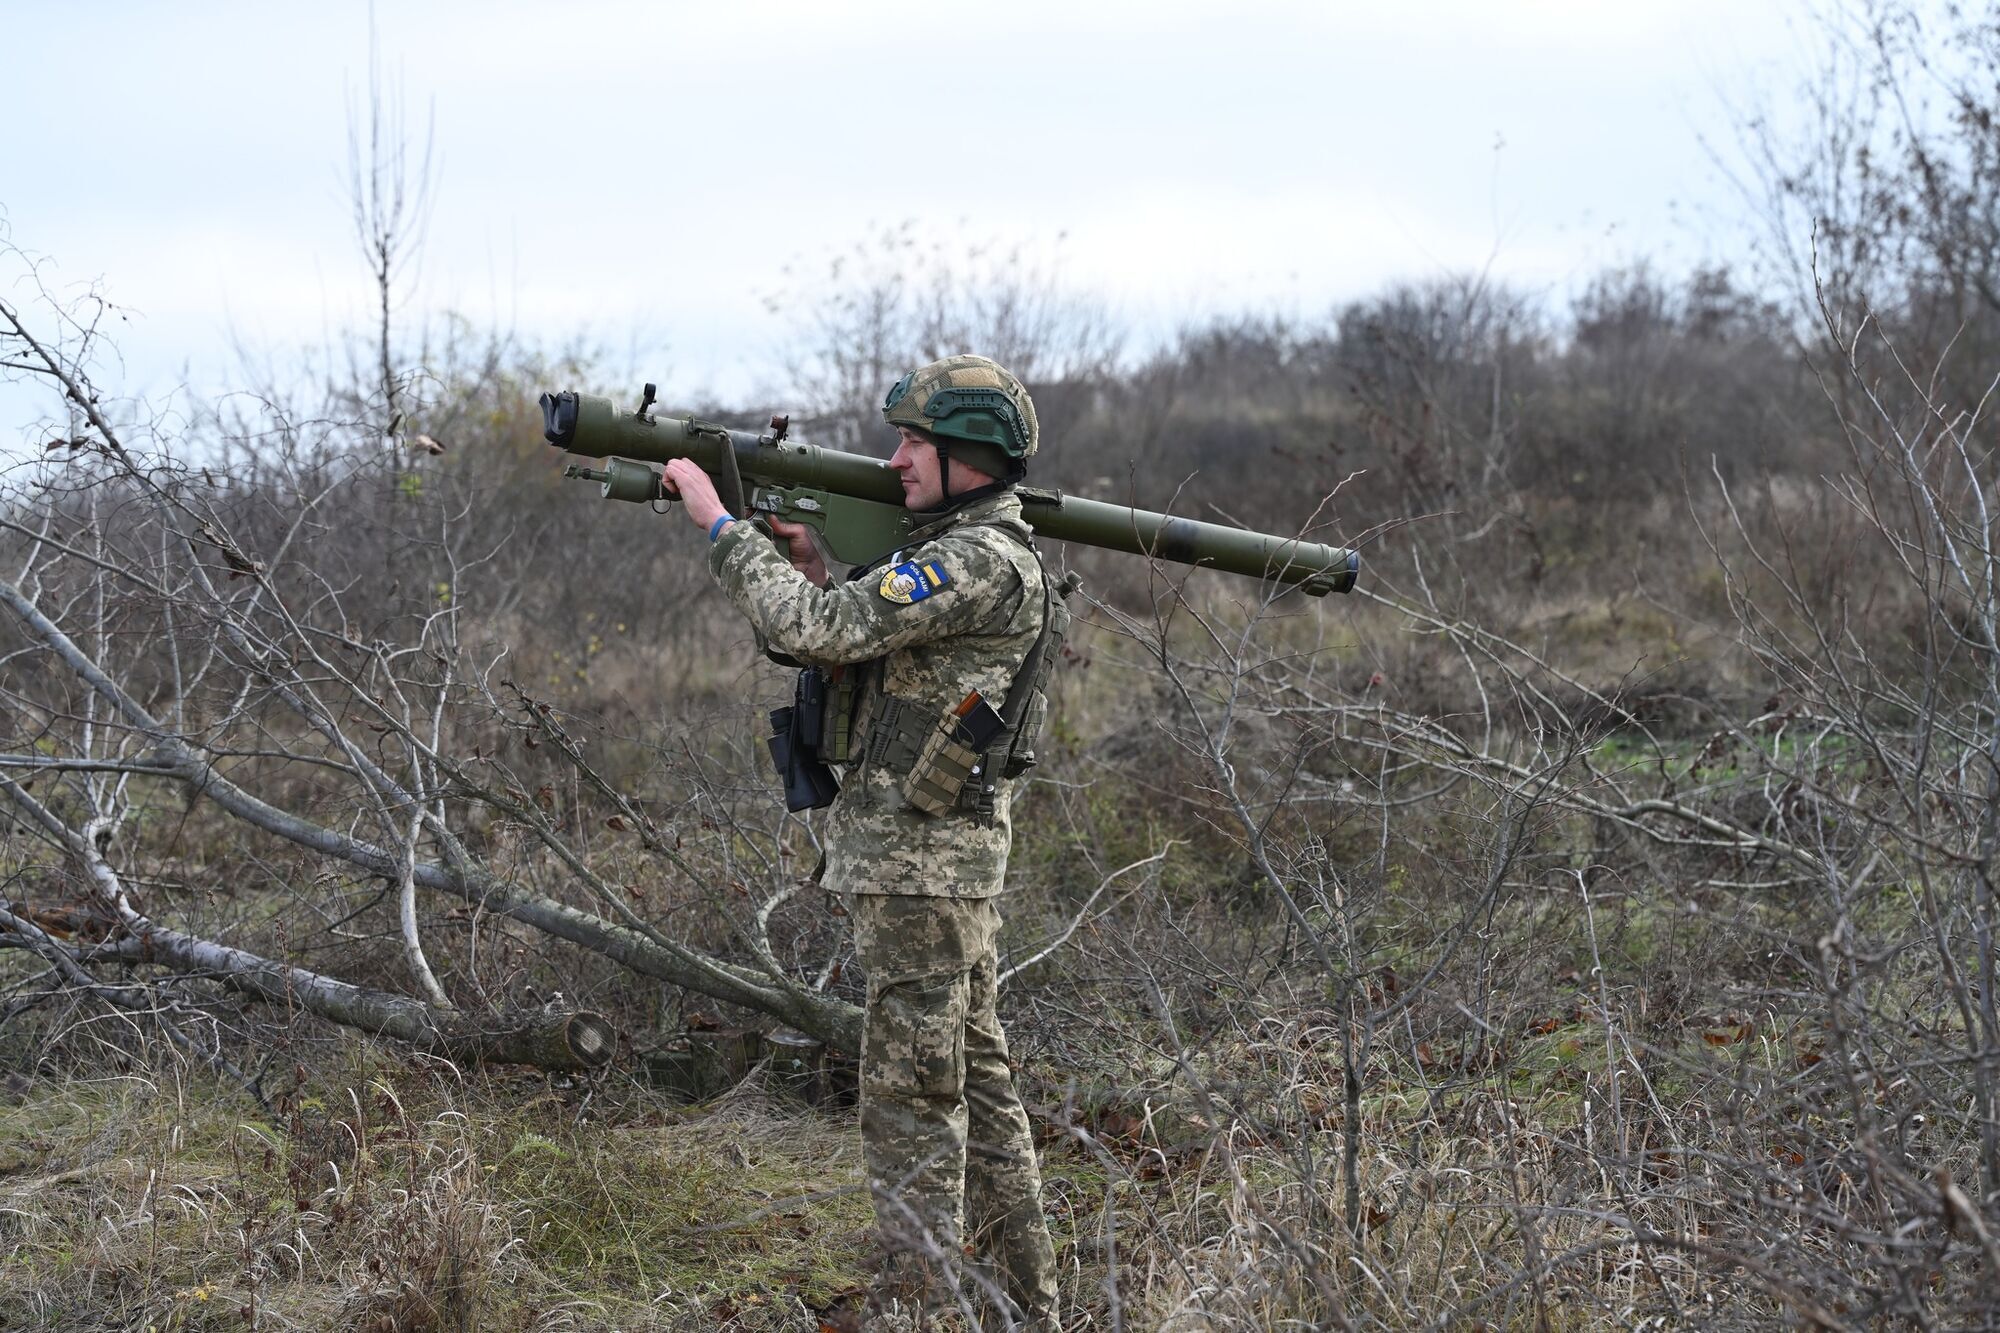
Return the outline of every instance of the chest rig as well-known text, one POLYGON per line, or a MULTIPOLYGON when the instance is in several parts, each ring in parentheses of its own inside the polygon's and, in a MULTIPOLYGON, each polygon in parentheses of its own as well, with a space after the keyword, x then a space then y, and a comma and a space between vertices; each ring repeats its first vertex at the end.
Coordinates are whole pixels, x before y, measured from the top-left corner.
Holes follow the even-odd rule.
MULTIPOLYGON (((997 707, 975 694, 941 712, 935 703, 903 699, 883 689, 883 659, 832 668, 805 667, 798 675, 792 707, 774 712, 772 747, 792 810, 829 805, 838 789, 831 765, 852 766, 851 782, 876 766, 900 779, 904 797, 913 808, 931 815, 958 813, 990 819, 995 811, 1001 781, 1019 777, 1034 765, 1048 710, 1047 687, 1072 619, 1066 600, 1081 583, 1073 572, 1052 580, 1030 539, 1009 523, 985 524, 1019 542, 1035 560, 1043 611, 1040 628, 997 707)), ((850 581, 870 576, 899 559, 899 551, 850 573, 850 581)))

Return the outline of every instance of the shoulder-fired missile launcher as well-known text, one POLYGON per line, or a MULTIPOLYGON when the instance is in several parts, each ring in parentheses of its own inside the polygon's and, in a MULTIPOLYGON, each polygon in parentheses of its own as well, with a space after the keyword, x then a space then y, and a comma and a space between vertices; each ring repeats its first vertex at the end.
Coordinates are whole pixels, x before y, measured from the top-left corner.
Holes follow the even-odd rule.
MULTIPOLYGON (((792 441, 786 418, 774 418, 766 431, 734 429, 692 418, 655 413, 655 386, 648 384, 638 409, 621 413, 608 398, 567 391, 540 395, 548 443, 570 453, 606 460, 603 469, 570 465, 565 475, 598 482, 606 498, 645 503, 665 498, 655 466, 681 456, 708 471, 729 513, 754 519, 763 515, 808 525, 829 557, 848 565, 864 565, 900 547, 919 519, 902 505, 903 491, 896 472, 881 460, 792 441)), ((1315 596, 1352 590, 1358 573, 1359 552, 1022 486, 1016 487, 1027 523, 1048 538, 1274 581, 1315 596)))

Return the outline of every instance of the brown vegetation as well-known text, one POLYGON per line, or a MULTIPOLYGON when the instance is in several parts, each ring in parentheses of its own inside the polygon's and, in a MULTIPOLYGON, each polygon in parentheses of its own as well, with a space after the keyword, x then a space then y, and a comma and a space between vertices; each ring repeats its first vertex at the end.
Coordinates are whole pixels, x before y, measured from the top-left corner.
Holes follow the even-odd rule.
MULTIPOLYGON (((1678 282, 1638 269, 1603 275, 1565 313, 1470 279, 1392 292, 1307 328, 1248 318, 1193 330, 1146 359, 1119 358, 1101 315, 1003 262, 914 295, 861 276, 830 297, 795 369, 826 438, 849 444, 891 369, 977 344, 1029 370, 1051 448, 1038 482, 1367 546, 1362 589, 1327 602, 1076 550, 1092 600, 1057 673, 1052 742, 1017 811, 1005 1014, 1039 1125, 1075 1328, 1991 1326, 2000 1289, 2000 904, 2000 578, 1988 402, 2000 329, 1990 209, 1992 22, 1923 35, 1892 6, 1844 31, 1876 90, 1841 113, 1867 133, 1833 143, 1758 140, 1777 237, 1820 220, 1797 306, 1712 270, 1678 282), (1886 116, 1921 68, 1951 115, 1886 116)), ((386 318, 363 376, 170 431, 130 416, 85 378, 89 309, 0 305, 0 350, 56 391, 49 452, 8 474, 0 520, 0 947, 0 1327, 850 1328, 865 1226, 840 1060, 857 1022, 843 923, 812 884, 814 827, 782 812, 761 756, 761 713, 785 688, 701 575, 693 532, 561 487, 529 402, 544 382, 591 372, 458 337, 403 362, 386 318), (610 1062, 465 1036, 576 1029, 616 1031, 610 1062)), ((374 252, 401 253, 384 214, 374 252)))

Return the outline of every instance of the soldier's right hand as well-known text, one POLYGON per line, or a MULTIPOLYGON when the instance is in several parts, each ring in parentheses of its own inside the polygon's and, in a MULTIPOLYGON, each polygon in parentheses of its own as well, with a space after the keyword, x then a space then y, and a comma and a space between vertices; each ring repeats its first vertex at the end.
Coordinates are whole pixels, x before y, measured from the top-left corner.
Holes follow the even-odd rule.
POLYGON ((810 530, 805 524, 793 523, 771 516, 768 521, 773 534, 785 544, 787 556, 794 569, 816 586, 825 587, 830 579, 825 564, 812 540, 810 530))

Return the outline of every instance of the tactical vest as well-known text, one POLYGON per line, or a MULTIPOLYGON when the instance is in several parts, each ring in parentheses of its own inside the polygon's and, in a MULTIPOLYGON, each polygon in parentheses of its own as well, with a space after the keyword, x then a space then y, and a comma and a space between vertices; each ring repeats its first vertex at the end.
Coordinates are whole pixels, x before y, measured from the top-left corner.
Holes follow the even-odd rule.
MULTIPOLYGON (((1047 686, 1073 617, 1066 602, 1082 582, 1073 572, 1051 580, 1032 541, 1008 524, 987 524, 1017 539, 1034 557, 1039 571, 1044 611, 1040 628, 997 709, 998 731, 980 743, 970 738, 958 711, 919 703, 876 690, 861 745, 856 745, 855 713, 868 674, 880 677, 882 659, 832 669, 804 668, 795 695, 795 709, 810 709, 818 715, 806 725, 816 758, 824 763, 880 767, 902 779, 903 794, 912 807, 931 815, 961 812, 988 819, 994 814, 1000 781, 1019 777, 1037 762, 1037 749, 1048 712, 1047 686)), ((861 578, 893 560, 894 554, 857 570, 851 577, 861 578)))

